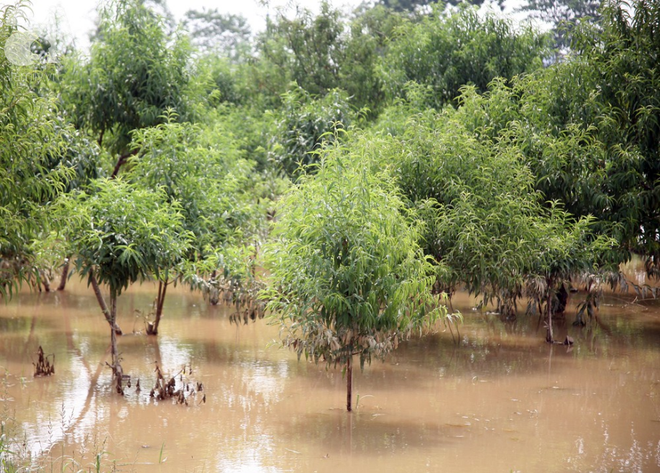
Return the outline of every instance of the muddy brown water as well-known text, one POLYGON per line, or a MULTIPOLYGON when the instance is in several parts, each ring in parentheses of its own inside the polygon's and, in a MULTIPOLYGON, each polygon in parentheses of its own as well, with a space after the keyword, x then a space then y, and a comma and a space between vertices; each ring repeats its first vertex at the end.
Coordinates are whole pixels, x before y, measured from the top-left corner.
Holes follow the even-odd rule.
POLYGON ((126 334, 118 339, 125 373, 132 375, 133 384, 122 398, 110 389, 110 370, 102 365, 108 359, 109 331, 90 289, 74 278, 64 293, 39 294, 24 292, 0 307, 0 367, 5 368, 0 407, 7 438, 14 441, 13 450, 33 457, 32 466, 52 471, 93 471, 98 458, 102 471, 171 472, 329 472, 348 471, 371 472, 461 471, 474 472, 660 472, 660 302, 634 300, 634 295, 608 295, 600 311, 600 323, 581 328, 571 326, 579 294, 572 297, 566 322, 555 327, 560 338, 569 333, 575 340, 574 348, 546 344, 536 316, 521 316, 515 324, 505 324, 496 316, 472 310, 474 301, 461 294, 453 302, 465 315, 458 344, 442 326, 436 334, 407 342, 383 362, 377 361, 355 375, 354 392, 359 395, 358 408, 352 415, 345 412, 345 383, 340 371, 297 360, 293 354, 277 346, 278 329, 261 320, 238 326, 229 322, 230 308, 209 306, 199 294, 180 287, 169 291, 159 337, 144 336, 144 321, 135 310, 148 311, 157 289, 152 284, 135 285, 119 299, 119 323, 126 334), (175 374, 185 365, 188 379, 204 383, 205 403, 199 394, 186 406, 150 399, 156 359, 166 373, 175 374), (55 375, 47 378, 32 378, 38 345, 55 355, 55 375), (136 394, 135 379, 140 378, 142 392, 136 394))

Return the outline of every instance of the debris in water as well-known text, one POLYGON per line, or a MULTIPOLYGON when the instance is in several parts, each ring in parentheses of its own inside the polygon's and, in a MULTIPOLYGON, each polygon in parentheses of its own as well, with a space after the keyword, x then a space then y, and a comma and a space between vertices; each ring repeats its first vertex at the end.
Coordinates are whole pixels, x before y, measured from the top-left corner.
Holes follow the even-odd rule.
POLYGON ((39 346, 37 354, 38 354, 38 359, 37 364, 33 363, 35 370, 34 377, 49 376, 55 373, 54 367, 54 363, 55 355, 53 354, 44 356, 43 347, 39 346), (52 363, 47 359, 52 355, 52 363))
MULTIPOLYGON (((197 399, 197 393, 202 392, 202 384, 194 381, 190 382, 184 376, 186 371, 186 367, 168 379, 164 375, 158 363, 156 363, 155 374, 156 372, 156 383, 149 396, 158 401, 169 399, 174 399, 177 404, 184 404, 188 406, 190 402, 197 399), (193 389, 196 385, 197 389, 193 389)), ((201 401, 195 404, 205 403, 206 397, 204 393, 201 401)), ((188 371, 192 374, 192 368, 188 371)))

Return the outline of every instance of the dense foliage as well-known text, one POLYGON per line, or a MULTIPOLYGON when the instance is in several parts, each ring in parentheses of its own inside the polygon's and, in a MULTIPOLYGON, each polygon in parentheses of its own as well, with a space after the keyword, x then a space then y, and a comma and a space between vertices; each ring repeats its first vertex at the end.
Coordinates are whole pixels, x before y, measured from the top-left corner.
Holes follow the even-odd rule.
POLYGON ((136 0, 125 2, 111 2, 101 13, 99 28, 92 46, 89 61, 83 61, 75 57, 70 57, 64 62, 65 70, 61 86, 64 108, 69 111, 76 125, 92 132, 100 145, 105 144, 112 153, 123 155, 128 151, 131 130, 157 125, 161 122, 164 111, 169 108, 176 110, 180 117, 185 117, 190 111, 187 96, 189 76, 188 62, 189 50, 186 37, 182 35, 167 35, 164 19, 136 0))
POLYGON ((381 358, 409 336, 412 330, 433 323, 438 309, 431 292, 434 268, 418 247, 419 235, 412 215, 406 210, 391 179, 385 175, 372 173, 364 165, 356 164, 358 157, 338 147, 324 149, 323 157, 314 174, 301 177, 301 182, 284 200, 281 207, 282 215, 276 226, 272 243, 266 250, 272 290, 267 292, 274 318, 287 327, 284 344, 317 362, 322 359, 329 364, 345 364, 349 375, 347 409, 351 411, 350 374, 352 357, 358 354, 361 366, 375 356, 381 358))
POLYGON ((391 97, 398 97, 410 81, 429 87, 428 106, 440 108, 445 104, 449 104, 458 96, 460 88, 467 84, 474 84, 479 91, 485 91, 492 80, 499 77, 508 78, 539 68, 545 51, 543 37, 530 28, 518 33, 511 22, 492 16, 481 18, 475 10, 465 7, 454 14, 448 15, 436 8, 420 22, 413 24, 406 22, 399 26, 379 69, 386 90, 391 97))
MULTIPOLYGON (((355 354, 364 362, 386 353, 414 329, 435 321, 439 294, 466 289, 510 319, 519 314, 518 302, 527 297, 529 308, 546 313, 547 339, 552 342, 553 314, 564 309, 559 298, 582 281, 605 281, 635 252, 646 259, 649 275, 660 275, 660 160, 659 3, 648 0, 606 2, 599 10, 592 1, 530 1, 536 16, 554 21, 554 51, 549 36, 463 4, 454 8, 423 1, 384 1, 347 13, 323 2, 318 14, 302 9, 272 15, 265 30, 252 36, 244 19, 214 10, 190 11, 178 28, 163 2, 110 2, 101 12, 88 58, 68 48, 64 56, 22 52, 16 35, 26 2, 2 7, 0 33, 0 291, 4 298, 22 280, 38 281, 70 255, 93 286, 107 286, 113 301, 130 283, 143 278, 159 280, 156 332, 168 283, 182 279, 217 303, 222 290, 244 315, 263 314, 264 302, 255 297, 265 283, 258 269, 264 255, 273 278, 264 295, 287 336, 284 342, 313 359, 348 365, 355 354)), ((577 314, 593 314, 597 302, 591 293, 577 314)), ((102 309, 116 333, 113 308, 102 309)), ((44 52, 48 38, 42 38, 34 50, 44 52)))
MULTIPOLYGON (((52 222, 49 216, 49 205, 65 190, 74 176, 74 170, 65 158, 69 149, 67 137, 74 133, 71 125, 58 118, 53 97, 43 97, 34 92, 46 78, 43 72, 20 66, 9 60, 13 55, 4 47, 0 51, 0 223, 0 296, 5 297, 16 289, 16 282, 22 280, 38 282, 39 278, 38 266, 32 246, 35 240, 47 238, 52 222)), ((23 10, 9 5, 0 8, 0 46, 5 46, 11 37, 19 33, 16 23, 23 10)))

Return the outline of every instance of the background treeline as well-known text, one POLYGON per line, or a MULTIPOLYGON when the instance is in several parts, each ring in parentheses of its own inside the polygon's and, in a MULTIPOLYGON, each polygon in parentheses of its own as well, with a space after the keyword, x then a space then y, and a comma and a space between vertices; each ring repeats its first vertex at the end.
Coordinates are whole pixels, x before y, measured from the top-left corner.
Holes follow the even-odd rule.
MULTIPOLYGON (((157 334, 168 284, 179 282, 203 291, 212 303, 228 300, 246 317, 262 316, 267 301, 290 330, 287 342, 300 353, 347 365, 356 353, 364 362, 391 349, 412 330, 432 320, 435 296, 464 288, 513 318, 523 297, 530 311, 547 314, 547 339, 553 341, 551 315, 564 309, 566 292, 575 287, 589 291, 575 323, 582 324, 595 313, 601 283, 625 283, 617 268, 635 253, 645 258, 649 275, 659 275, 660 239, 660 3, 653 1, 533 1, 524 7, 552 26, 547 34, 495 14, 480 14, 473 5, 383 0, 345 13, 324 2, 316 14, 302 9, 272 15, 264 31, 252 35, 245 19, 213 10, 190 11, 178 25, 161 0, 110 1, 101 9, 89 52, 83 53, 52 32, 32 42, 31 65, 19 65, 0 54, 0 292, 6 299, 22 280, 41 290, 55 278, 63 289, 71 263, 93 288, 113 333, 120 333, 114 303, 128 285, 142 279, 157 279, 160 290, 146 331, 157 334)), ((20 30, 15 19, 26 13, 27 1, 1 9, 0 48, 20 30)))

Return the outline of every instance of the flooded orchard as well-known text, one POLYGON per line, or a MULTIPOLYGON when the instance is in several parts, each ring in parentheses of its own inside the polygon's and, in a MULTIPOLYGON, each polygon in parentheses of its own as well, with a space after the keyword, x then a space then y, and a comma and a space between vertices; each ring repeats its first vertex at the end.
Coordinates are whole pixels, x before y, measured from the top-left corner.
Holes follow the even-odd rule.
POLYGON ((72 280, 66 291, 53 293, 21 293, 0 307, 0 365, 5 368, 1 407, 6 437, 13 440, 12 451, 33 456, 32 466, 50 471, 109 470, 142 472, 169 471, 283 472, 288 471, 468 471, 475 472, 658 471, 660 467, 660 304, 656 301, 636 301, 634 295, 606 295, 597 323, 581 328, 572 326, 578 294, 573 295, 565 321, 556 326, 557 340, 569 335, 576 341, 572 347, 544 343, 545 331, 535 316, 519 316, 517 323, 503 323, 497 316, 472 310, 475 301, 458 294, 453 303, 466 316, 459 335, 439 327, 438 333, 402 344, 384 363, 377 361, 354 374, 358 408, 350 415, 345 410, 345 382, 341 372, 305 362, 277 345, 278 329, 261 320, 239 325, 230 322, 231 307, 208 305, 199 294, 180 287, 169 291, 159 337, 145 336, 145 317, 156 294, 156 285, 135 285, 119 299, 118 321, 125 334, 118 339, 123 368, 133 382, 123 397, 113 392, 109 367, 109 330, 90 288, 72 280), (156 362, 166 377, 174 375, 204 389, 188 397, 188 406, 149 397, 156 380, 156 362), (33 378, 39 345, 54 357, 55 375, 33 378))

